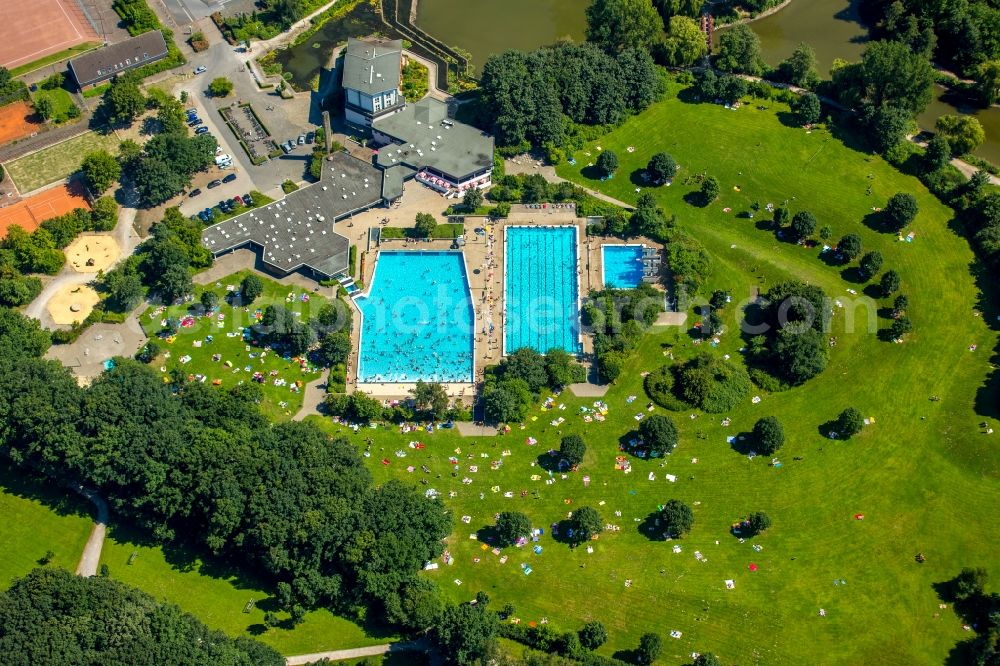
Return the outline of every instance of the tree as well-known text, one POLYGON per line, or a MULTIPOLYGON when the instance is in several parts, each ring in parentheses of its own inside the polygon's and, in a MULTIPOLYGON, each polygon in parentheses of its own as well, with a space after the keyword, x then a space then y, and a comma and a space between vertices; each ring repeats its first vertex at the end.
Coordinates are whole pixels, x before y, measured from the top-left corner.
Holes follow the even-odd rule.
POLYGON ((233 91, 234 85, 230 80, 224 77, 218 77, 213 79, 209 85, 209 91, 212 96, 217 97, 226 97, 233 91))
POLYGON ((582 463, 586 452, 586 447, 581 436, 576 434, 572 434, 563 437, 560 444, 559 455, 574 467, 582 463))
POLYGON ((121 166, 111 154, 104 150, 100 150, 86 155, 81 165, 81 170, 90 190, 99 195, 112 186, 121 177, 121 166))
POLYGON ((544 359, 545 369, 548 375, 548 385, 552 387, 565 387, 577 380, 582 367, 574 363, 573 357, 562 348, 555 348, 547 351, 544 359))
POLYGON ((145 206, 155 206, 168 200, 183 189, 187 181, 183 174, 166 162, 158 159, 148 158, 141 158, 136 165, 132 174, 132 180, 141 201, 145 206))
POLYGON ((432 382, 428 383, 418 379, 415 387, 411 392, 414 397, 414 402, 417 408, 428 412, 433 419, 440 420, 444 418, 447 414, 449 403, 449 398, 443 384, 436 382, 432 382))
POLYGON ((880 287, 883 297, 888 297, 897 291, 898 291, 901 285, 901 279, 898 273, 894 270, 889 270, 884 273, 880 280, 880 287))
POLYGON ((979 65, 976 72, 976 89, 980 96, 982 103, 988 107, 997 102, 1000 97, 1000 60, 990 60, 979 65))
POLYGON ((767 416, 760 419, 755 423, 752 433, 755 449, 762 455, 772 455, 782 447, 785 438, 783 428, 779 420, 774 416, 767 416))
POLYGON ((719 78, 716 84, 716 94, 722 101, 728 104, 733 104, 746 95, 748 90, 747 83, 742 77, 728 74, 719 78))
POLYGON ((34 103, 34 107, 37 114, 44 120, 49 120, 52 118, 54 111, 54 104, 51 98, 47 96, 37 97, 34 103))
POLYGON ((795 86, 803 88, 811 88, 820 80, 816 70, 816 56, 814 51, 808 44, 800 43, 786 60, 779 64, 777 69, 780 79, 795 86))
POLYGON ((685 67, 695 64, 708 53, 706 39, 697 22, 692 17, 675 15, 670 18, 666 39, 663 48, 668 65, 679 67, 685 67))
POLYGON ((755 76, 760 74, 763 70, 759 39, 750 27, 745 24, 741 24, 722 32, 715 64, 721 70, 734 73, 747 74, 755 76))
POLYGON ((586 623, 578 633, 580 642, 583 647, 590 650, 595 650, 605 644, 608 638, 608 632, 602 623, 596 620, 593 620, 586 623))
POLYGON ((350 336, 348 331, 333 331, 324 336, 320 340, 320 344, 319 349, 315 352, 317 362, 324 367, 332 367, 345 363, 349 355, 351 348, 350 336))
POLYGON ((612 151, 608 150, 603 150, 596 161, 596 167, 607 177, 612 177, 619 167, 619 162, 616 154, 612 151))
POLYGON ((867 126, 869 139, 877 151, 884 152, 894 147, 903 141, 912 124, 912 119, 907 110, 901 107, 889 104, 878 107, 867 107, 863 113, 862 123, 867 126))
POLYGON ((932 173, 942 168, 949 162, 952 150, 950 143, 945 135, 941 133, 936 133, 928 142, 924 155, 924 167, 926 172, 932 173))
POLYGON ((480 663, 492 650, 499 628, 499 619, 495 612, 489 610, 479 604, 473 605, 463 603, 456 606, 450 606, 445 609, 440 621, 434 629, 433 637, 446 664, 461 666, 480 663))
POLYGON ((909 304, 908 297, 904 294, 898 294, 894 300, 893 305, 893 310, 892 314, 893 318, 899 318, 907 309, 909 304))
POLYGON ((171 97, 167 97, 164 102, 157 111, 156 117, 159 124, 161 132, 174 133, 183 132, 185 127, 185 116, 182 104, 175 98, 171 97))
POLYGON ((731 300, 731 296, 728 291, 718 290, 714 290, 708 302, 710 306, 713 310, 722 310, 731 300))
POLYGON ((154 286, 166 302, 174 302, 189 294, 193 289, 193 283, 188 266, 180 264, 174 264, 167 267, 158 277, 154 286))
POLYGON ((927 58, 899 42, 891 41, 871 41, 867 47, 860 63, 836 68, 833 73, 833 81, 842 102, 848 106, 855 108, 869 107, 875 109, 888 106, 900 109, 908 120, 926 109, 932 98, 932 89, 935 73, 927 58))
POLYGON ((679 500, 675 499, 670 499, 663 505, 663 509, 659 513, 659 518, 666 534, 678 538, 682 537, 689 532, 693 525, 694 521, 694 516, 691 507, 679 500))
POLYGON ((915 197, 910 193, 900 192, 893 195, 889 200, 883 212, 889 228, 896 232, 900 231, 911 223, 918 213, 918 205, 915 197))
POLYGON ((982 594, 984 591, 989 578, 987 570, 983 568, 963 568, 959 574, 951 581, 952 593, 953 598, 957 601, 965 601, 982 594))
POLYGON ((883 262, 882 254, 876 249, 865 254, 860 261, 860 269, 862 274, 867 280, 871 280, 881 269, 883 262))
POLYGON ((415 220, 415 232, 419 238, 430 238, 438 224, 433 215, 426 213, 417 213, 415 220))
POLYGON ((860 432, 864 426, 864 419, 862 413, 857 409, 853 407, 848 407, 840 413, 836 420, 835 428, 839 438, 844 439, 849 439, 860 432))
POLYGON ((531 536, 532 529, 530 520, 524 513, 513 511, 508 511, 499 513, 496 523, 495 530, 498 542, 498 546, 503 547, 514 546, 520 538, 526 539, 531 536))
POLYGON ((797 97, 793 102, 792 109, 801 125, 810 125, 818 122, 821 117, 821 104, 818 96, 813 93, 809 92, 797 97))
POLYGON ((701 184, 700 193, 703 205, 707 205, 713 202, 718 197, 720 189, 717 179, 713 176, 707 176, 701 184))
POLYGON ((581 506, 573 512, 569 520, 570 530, 566 535, 570 542, 576 544, 591 540, 592 536, 596 535, 603 531, 604 522, 597 510, 589 506, 581 506))
POLYGON ((712 653, 706 652, 702 652, 693 660, 693 666, 722 666, 721 661, 712 653))
POLYGON ((643 447, 650 457, 661 457, 670 452, 676 447, 679 437, 677 427, 672 419, 664 415, 654 414, 640 422, 639 431, 643 447))
POLYGON ((213 310, 219 301, 218 294, 210 290, 204 290, 200 297, 200 302, 203 308, 208 311, 213 310))
POLYGON ((973 116, 943 115, 936 120, 935 128, 947 138, 954 156, 960 156, 970 153, 985 141, 985 131, 977 118, 973 116))
POLYGON ((667 153, 660 152, 653 155, 649 161, 646 169, 648 174, 653 182, 659 184, 663 183, 671 179, 676 175, 678 168, 677 164, 673 157, 667 153))
POLYGON ((130 125, 143 111, 145 107, 145 98, 140 88, 138 79, 134 73, 129 72, 116 76, 102 98, 102 108, 110 123, 117 125, 130 125))
POLYGON ((42 329, 38 320, 26 317, 16 310, 5 308, 0 308, 0 358, 39 358, 50 348, 51 340, 49 333, 42 329))
POLYGON ((828 362, 828 347, 820 332, 813 328, 800 332, 791 328, 782 328, 772 344, 772 354, 785 378, 794 385, 798 385, 819 374, 825 369, 828 362))
POLYGON ((528 347, 522 347, 506 357, 501 363, 499 370, 504 379, 519 379, 524 381, 532 393, 538 392, 547 385, 549 378, 544 357, 532 348, 528 347))
POLYGON ((844 236, 837 244, 837 251, 843 256, 845 261, 852 261, 859 256, 862 250, 862 241, 859 235, 852 233, 844 236))
POLYGON ((779 206, 774 209, 773 218, 774 227, 780 228, 786 224, 787 224, 790 218, 790 212, 787 208, 779 206))
POLYGON ((134 168, 134 166, 142 156, 142 146, 132 139, 125 139, 119 143, 119 148, 117 160, 120 165, 125 168, 134 168))
POLYGON ((749 529, 748 536, 755 536, 767 530, 772 524, 770 517, 765 513, 761 511, 751 513, 747 520, 749 529))
POLYGON ((251 305, 263 292, 263 282, 256 274, 248 274, 242 280, 240 284, 240 295, 244 305, 251 305))
POLYGON ((91 214, 91 223, 94 231, 109 231, 114 229, 118 221, 119 206, 113 197, 109 196, 101 196, 93 202, 91 214))
POLYGON ((815 231, 817 224, 816 218, 809 211, 800 211, 794 215, 791 225, 792 232, 797 240, 804 240, 811 236, 815 231))
POLYGON ((135 308, 143 300, 144 292, 139 275, 134 271, 114 269, 105 275, 103 281, 103 286, 107 294, 108 305, 111 310, 119 312, 128 312, 135 308))
POLYGON ((470 211, 474 211, 483 203, 483 195, 481 190, 475 186, 467 190, 463 198, 463 204, 466 209, 470 211))
POLYGON ((586 10, 587 25, 586 38, 609 53, 619 53, 628 48, 649 49, 661 39, 663 22, 650 0, 593 0, 586 10))
POLYGON ((522 421, 527 413, 528 406, 532 399, 532 394, 526 382, 520 379, 504 379, 486 387, 484 391, 484 398, 485 410, 487 419, 495 423, 516 423, 522 421))
POLYGON ((897 317, 892 323, 889 330, 889 338, 893 340, 900 340, 908 333, 912 331, 912 324, 910 319, 907 316, 903 315, 897 317))
POLYGON ((643 665, 648 665, 653 663, 659 656, 662 650, 662 639, 657 633, 644 633, 640 638, 638 648, 635 654, 637 663, 643 665))

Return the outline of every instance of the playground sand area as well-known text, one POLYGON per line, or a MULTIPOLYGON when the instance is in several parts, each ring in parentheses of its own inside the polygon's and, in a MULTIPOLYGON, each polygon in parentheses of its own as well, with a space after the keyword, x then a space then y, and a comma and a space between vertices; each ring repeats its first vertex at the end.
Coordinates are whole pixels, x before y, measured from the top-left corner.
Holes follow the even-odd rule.
POLYGON ((100 300, 98 293, 91 287, 84 285, 66 285, 52 296, 47 307, 54 323, 58 325, 71 325, 75 322, 83 322, 100 300))
POLYGON ((95 273, 99 271, 106 271, 114 265, 121 253, 120 247, 114 237, 108 234, 88 235, 84 234, 79 237, 66 247, 65 252, 68 261, 75 271, 81 273, 95 273))

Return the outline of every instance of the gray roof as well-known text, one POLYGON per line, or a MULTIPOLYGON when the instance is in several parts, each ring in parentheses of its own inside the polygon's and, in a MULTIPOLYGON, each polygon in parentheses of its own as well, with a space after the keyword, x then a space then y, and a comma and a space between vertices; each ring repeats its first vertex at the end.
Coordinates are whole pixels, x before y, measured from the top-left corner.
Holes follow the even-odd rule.
POLYGON ((382 197, 387 201, 392 201, 402 196, 403 192, 403 182, 415 174, 416 170, 404 165, 397 165, 397 166, 383 170, 382 197))
POLYGON ((399 141, 401 145, 389 144, 378 151, 377 163, 385 169, 402 163, 417 170, 429 168, 458 180, 492 166, 494 142, 492 136, 473 127, 447 118, 447 104, 432 98, 427 98, 419 102, 409 104, 398 112, 377 120, 372 128, 399 141))
POLYGON ((69 62, 69 67, 77 83, 81 87, 112 78, 116 74, 141 65, 161 59, 167 55, 167 47, 162 34, 159 30, 154 30, 85 54, 69 62))
POLYGON ((202 233, 202 244, 216 255, 251 243, 262 248, 262 260, 284 274, 307 267, 329 277, 348 269, 349 240, 335 231, 335 221, 355 212, 369 208, 381 202, 381 172, 370 165, 345 153, 336 153, 324 164, 323 175, 319 182, 286 195, 283 199, 206 228, 202 233))
POLYGON ((372 95, 399 88, 402 50, 402 40, 360 40, 349 37, 344 57, 343 80, 343 87, 357 90, 372 95))

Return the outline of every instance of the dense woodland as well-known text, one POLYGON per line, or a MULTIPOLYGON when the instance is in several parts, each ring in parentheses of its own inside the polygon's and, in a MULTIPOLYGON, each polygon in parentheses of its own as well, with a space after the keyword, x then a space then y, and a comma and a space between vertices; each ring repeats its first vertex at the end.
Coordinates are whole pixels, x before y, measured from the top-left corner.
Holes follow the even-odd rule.
POLYGON ((145 593, 113 580, 101 577, 78 577, 62 569, 36 569, 15 582, 0 597, 0 660, 8 666, 38 666, 42 664, 144 665, 181 664, 204 666, 282 666, 284 658, 271 648, 253 640, 241 637, 233 639, 221 632, 211 630, 195 618, 175 606, 161 603, 145 593))
POLYGON ((322 604, 344 608, 370 603, 402 622, 408 594, 423 594, 423 584, 414 583, 417 570, 442 551, 441 539, 450 532, 451 518, 441 503, 395 481, 376 488, 357 451, 343 439, 331 439, 312 426, 296 422, 271 425, 256 406, 259 397, 251 384, 223 392, 194 382, 166 386, 159 375, 140 363, 123 359, 86 389, 80 389, 69 371, 56 362, 39 359, 48 346, 48 335, 34 322, 11 310, 0 310, 0 371, 9 377, 0 390, 0 437, 6 454, 17 465, 37 470, 58 481, 73 479, 96 488, 108 501, 114 512, 161 542, 181 542, 243 568, 259 572, 277 585, 280 604, 298 619, 306 609, 322 604))

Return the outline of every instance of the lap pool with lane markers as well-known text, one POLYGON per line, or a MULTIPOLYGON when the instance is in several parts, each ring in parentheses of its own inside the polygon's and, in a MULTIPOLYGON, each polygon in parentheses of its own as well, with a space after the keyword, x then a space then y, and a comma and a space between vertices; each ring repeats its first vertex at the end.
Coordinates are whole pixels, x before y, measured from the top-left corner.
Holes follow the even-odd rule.
POLYGON ((505 352, 509 354, 523 347, 530 347, 543 354, 555 347, 574 354, 581 353, 579 308, 578 259, 578 229, 574 226, 559 226, 537 227, 511 226, 506 228, 505 297, 505 352))

